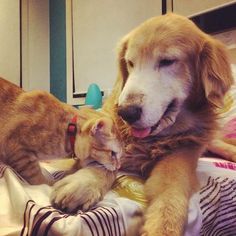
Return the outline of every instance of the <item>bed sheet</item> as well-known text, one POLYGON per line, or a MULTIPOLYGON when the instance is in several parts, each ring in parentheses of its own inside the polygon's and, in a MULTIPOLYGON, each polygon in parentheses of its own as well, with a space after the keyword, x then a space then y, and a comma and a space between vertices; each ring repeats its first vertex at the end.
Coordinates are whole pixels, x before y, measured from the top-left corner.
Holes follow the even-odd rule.
MULTIPOLYGON (((28 184, 21 178, 10 168, 2 163, 0 163, 0 235, 60 235, 97 236, 136 235, 132 231, 139 222, 137 218, 142 212, 145 207, 146 203, 143 190, 143 180, 137 176, 131 175, 121 172, 118 177, 112 191, 107 194, 104 199, 88 212, 79 211, 75 214, 67 214, 51 206, 49 199, 51 191, 51 187, 46 185, 33 186, 28 184)), ((236 235, 236 164, 231 162, 212 158, 200 158, 198 165, 197 172, 201 187, 200 191, 193 195, 190 200, 188 218, 185 229, 185 236, 199 236, 218 235, 231 236, 236 235)), ((63 177, 65 169, 69 168, 72 162, 68 160, 56 161, 44 162, 41 164, 49 178, 58 179, 63 177)))
MULTIPOLYGON (((51 235, 86 236, 104 235, 113 236, 129 235, 129 227, 133 228, 136 222, 134 215, 140 215, 143 208, 139 203, 127 198, 121 197, 113 191, 108 192, 104 199, 88 212, 79 211, 75 214, 68 214, 52 207, 49 199, 52 188, 46 184, 34 186, 30 185, 19 176, 9 167, 0 162, 0 235, 20 235, 24 236, 28 235, 41 236, 51 235)), ((53 161, 41 163, 44 169, 44 173, 49 178, 57 180, 64 176, 64 171, 59 169, 62 167, 66 170, 70 165, 72 161, 61 161, 53 161)))

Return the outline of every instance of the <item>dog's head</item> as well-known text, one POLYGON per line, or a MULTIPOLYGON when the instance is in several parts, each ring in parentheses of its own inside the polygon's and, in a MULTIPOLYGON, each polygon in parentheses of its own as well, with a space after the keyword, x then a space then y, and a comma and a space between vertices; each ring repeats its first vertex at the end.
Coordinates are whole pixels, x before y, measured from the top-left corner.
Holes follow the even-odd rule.
POLYGON ((133 136, 141 138, 159 134, 167 128, 175 124, 177 118, 181 112, 188 110, 193 110, 206 105, 213 107, 217 107, 221 105, 224 95, 229 88, 232 82, 232 77, 230 67, 224 47, 221 43, 207 35, 195 26, 193 22, 184 17, 172 14, 168 14, 163 16, 152 18, 139 26, 123 38, 118 48, 119 72, 117 86, 119 85, 121 89, 118 100, 118 114, 130 125, 133 136))

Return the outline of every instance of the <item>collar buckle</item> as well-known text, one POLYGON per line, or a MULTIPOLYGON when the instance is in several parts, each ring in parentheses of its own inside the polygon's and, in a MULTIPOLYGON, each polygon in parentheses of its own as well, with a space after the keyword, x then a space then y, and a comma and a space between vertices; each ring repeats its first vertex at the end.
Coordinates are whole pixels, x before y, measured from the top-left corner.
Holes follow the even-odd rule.
POLYGON ((75 123, 69 123, 68 126, 67 132, 69 136, 76 136, 77 131, 77 127, 75 123))

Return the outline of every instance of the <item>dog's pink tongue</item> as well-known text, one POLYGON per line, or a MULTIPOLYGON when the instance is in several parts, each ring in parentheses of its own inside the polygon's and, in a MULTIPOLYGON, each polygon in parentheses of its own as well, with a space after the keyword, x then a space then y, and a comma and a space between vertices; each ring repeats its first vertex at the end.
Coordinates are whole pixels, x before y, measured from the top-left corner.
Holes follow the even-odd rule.
POLYGON ((151 132, 151 128, 139 129, 132 128, 131 131, 132 135, 135 137, 139 138, 143 138, 147 137, 150 133, 151 132))

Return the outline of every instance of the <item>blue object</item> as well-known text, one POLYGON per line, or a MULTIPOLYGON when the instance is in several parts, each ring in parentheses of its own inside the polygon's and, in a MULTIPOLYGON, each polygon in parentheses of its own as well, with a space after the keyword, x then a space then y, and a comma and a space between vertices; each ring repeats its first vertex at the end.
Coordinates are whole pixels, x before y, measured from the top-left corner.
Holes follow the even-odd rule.
POLYGON ((102 94, 100 89, 98 85, 94 83, 92 84, 90 84, 88 88, 85 100, 85 105, 92 105, 94 109, 98 109, 102 107, 102 94))

